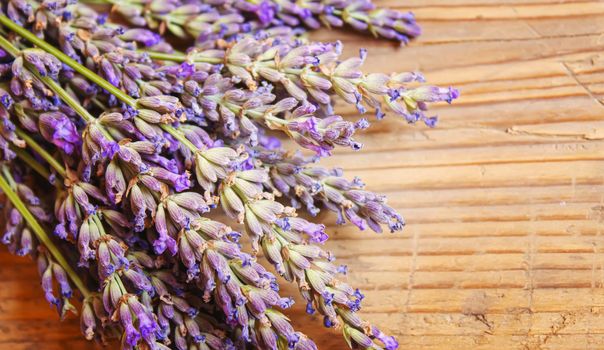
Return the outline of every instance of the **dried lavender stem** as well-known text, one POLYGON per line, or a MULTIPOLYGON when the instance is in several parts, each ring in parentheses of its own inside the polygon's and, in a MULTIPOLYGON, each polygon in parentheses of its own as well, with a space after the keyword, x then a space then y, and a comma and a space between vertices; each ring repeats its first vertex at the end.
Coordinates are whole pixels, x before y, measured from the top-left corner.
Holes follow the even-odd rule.
POLYGON ((193 152, 195 152, 199 150, 196 146, 187 139, 182 133, 172 126, 167 124, 161 124, 161 128, 165 131, 167 132, 175 138, 193 152))
POLYGON ((4 37, 5 33, 2 33, 2 36, 0 36, 0 46, 11 55, 15 57, 20 54, 20 50, 13 45, 4 37))
MULTIPOLYGON (((177 53, 175 52, 170 54, 161 52, 142 50, 138 51, 148 54, 150 58, 159 60, 175 62, 183 62, 187 60, 186 55, 181 53, 177 53)), ((224 62, 224 59, 220 58, 204 57, 195 57, 191 62, 201 63, 220 64, 224 62)))
POLYGON ((12 180, 12 177, 7 173, 6 168, 3 168, 4 176, 0 176, 0 188, 27 222, 34 232, 36 236, 48 250, 66 272, 72 281, 80 291, 83 297, 87 298, 91 296, 91 293, 77 274, 63 256, 59 250, 50 239, 44 230, 37 221, 32 214, 27 208, 23 202, 13 190, 7 180, 12 180))
MULTIPOLYGON (((279 238, 282 238, 278 236, 276 237, 281 243, 282 244, 286 244, 287 242, 282 239, 279 238)), ((246 198, 245 194, 243 193, 238 193, 238 195, 242 198, 246 198)), ((170 127, 167 127, 168 131, 176 132, 177 131, 170 127)), ((197 150, 197 147, 192 148, 195 150, 197 150)), ((249 201, 245 201, 246 203, 249 201)))
POLYGON ((31 72, 54 92, 79 115, 87 122, 95 121, 93 120, 97 119, 91 115, 88 111, 69 95, 57 82, 52 79, 48 77, 42 77, 36 69, 30 69, 31 72))

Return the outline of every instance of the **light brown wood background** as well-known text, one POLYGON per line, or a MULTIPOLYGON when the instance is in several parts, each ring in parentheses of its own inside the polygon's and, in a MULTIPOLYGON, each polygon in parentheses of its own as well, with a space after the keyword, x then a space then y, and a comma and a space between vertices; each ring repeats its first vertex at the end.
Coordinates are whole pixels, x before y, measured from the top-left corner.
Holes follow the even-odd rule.
MULTIPOLYGON (((333 217, 325 216, 332 239, 327 245, 350 269, 350 282, 365 289, 364 316, 398 337, 403 349, 604 349, 604 77, 604 1, 515 0, 375 0, 380 5, 413 10, 424 28, 423 36, 404 49, 352 33, 320 31, 313 36, 322 40, 342 39, 351 55, 360 47, 370 48, 367 71, 393 71, 422 70, 433 84, 454 85, 462 90, 462 98, 452 106, 433 109, 442 117, 438 128, 411 127, 393 117, 374 124, 361 138, 366 145, 361 153, 341 152, 322 164, 342 166, 351 175, 361 175, 370 189, 388 194, 391 204, 405 215, 409 223, 404 233, 376 235, 349 227, 335 227, 333 217)), ((12 257, 0 247, 0 349, 85 349, 95 347, 81 339, 75 318, 61 323, 44 300, 33 265, 28 259, 12 257)), ((320 321, 305 316, 300 302, 291 315, 295 323, 317 341, 321 349, 345 349, 340 337, 319 327, 320 321)), ((345 116, 357 118, 353 110, 343 107, 345 116)))

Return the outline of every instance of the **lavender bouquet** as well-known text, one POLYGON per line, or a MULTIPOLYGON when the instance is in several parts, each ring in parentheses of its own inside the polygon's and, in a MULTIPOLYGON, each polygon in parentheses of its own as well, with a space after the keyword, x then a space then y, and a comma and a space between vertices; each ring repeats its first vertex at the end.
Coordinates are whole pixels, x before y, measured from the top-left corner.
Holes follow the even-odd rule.
POLYGON ((124 18, 114 18, 71 0, 2 0, 0 19, 0 148, 2 152, 0 187, 6 198, 3 209, 5 230, 2 240, 15 255, 31 255, 37 262, 46 299, 64 316, 70 312, 79 312, 83 336, 103 342, 117 337, 123 349, 317 349, 313 341, 293 327, 284 312, 294 301, 280 292, 276 274, 297 286, 309 314, 320 313, 325 327, 337 327, 352 349, 397 349, 398 342, 358 316, 364 294, 342 280, 347 268, 336 264, 334 255, 321 247, 328 237, 323 224, 306 219, 325 209, 335 212, 340 224, 350 222, 362 229, 401 231, 405 221, 379 195, 366 190, 360 178, 346 179, 340 169, 324 169, 313 164, 339 146, 361 149, 353 134, 369 126, 367 119, 351 122, 334 113, 333 102, 337 99, 356 106, 360 114, 371 109, 379 120, 389 113, 403 117, 409 124, 420 121, 432 127, 437 119, 425 115, 428 103, 456 99, 456 89, 427 86, 419 73, 365 74, 361 69, 367 53, 362 49, 358 57, 341 58, 342 44, 307 41, 300 34, 305 27, 349 25, 379 36, 404 42, 420 33, 412 15, 377 8, 368 0, 314 0, 293 2, 288 0, 107 1, 124 18), (286 137, 305 152, 284 149, 280 142, 286 137), (182 38, 192 46, 179 52, 169 42, 183 43, 182 38), (258 261, 263 257, 271 268, 266 268, 258 261), (211 214, 222 209, 226 217, 211 214))

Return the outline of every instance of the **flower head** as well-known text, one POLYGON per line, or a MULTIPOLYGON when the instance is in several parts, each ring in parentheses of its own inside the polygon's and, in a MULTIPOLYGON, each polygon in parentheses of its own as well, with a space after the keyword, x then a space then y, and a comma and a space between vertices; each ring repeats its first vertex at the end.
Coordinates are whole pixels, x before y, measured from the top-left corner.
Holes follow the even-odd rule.
POLYGON ((40 114, 39 119, 39 126, 40 132, 45 139, 60 148, 67 154, 72 154, 82 141, 74 123, 64 114, 60 112, 48 112, 40 114))

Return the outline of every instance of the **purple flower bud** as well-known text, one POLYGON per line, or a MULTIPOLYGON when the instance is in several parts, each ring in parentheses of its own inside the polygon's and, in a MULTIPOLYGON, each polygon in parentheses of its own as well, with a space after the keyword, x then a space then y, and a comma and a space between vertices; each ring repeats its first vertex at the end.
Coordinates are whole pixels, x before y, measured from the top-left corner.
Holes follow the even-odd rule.
POLYGON ((155 227, 159 235, 158 239, 153 242, 154 251, 158 254, 162 254, 167 248, 174 255, 178 250, 176 242, 172 237, 168 235, 167 220, 166 214, 163 205, 159 205, 155 217, 155 227))
POLYGON ((323 244, 329 237, 324 231, 325 230, 325 226, 321 224, 315 224, 308 221, 300 218, 293 217, 288 219, 292 227, 292 230, 300 232, 308 235, 311 241, 317 243, 323 244))
POLYGON ((457 99, 460 95, 459 90, 449 87, 448 89, 431 86, 420 86, 420 87, 407 91, 405 95, 417 101, 427 102, 431 102, 446 101, 447 103, 451 103, 453 99, 457 99))
POLYGON ((96 329, 96 318, 94 314, 93 307, 90 299, 85 299, 82 305, 80 324, 82 332, 87 340, 92 340, 94 337, 96 329))
POLYGON ((121 39, 127 41, 135 41, 140 43, 147 47, 155 45, 161 41, 161 37, 160 35, 145 29, 135 28, 127 30, 122 34, 120 36, 121 39))
POLYGON ((306 313, 309 313, 307 314, 313 315, 316 311, 313 307, 312 303, 310 302, 308 302, 306 306, 306 313))
POLYGON ((149 280, 142 272, 131 269, 124 270, 124 277, 128 280, 134 285, 137 290, 141 291, 145 291, 153 295, 154 291, 149 280))
POLYGON ((257 7, 257 8, 255 12, 259 19, 261 23, 265 26, 269 25, 273 20, 276 14, 275 5, 269 1, 264 0, 257 7))
POLYGON ((130 346, 133 347, 137 346, 140 338, 140 333, 136 329, 133 324, 132 315, 127 303, 121 303, 119 310, 119 314, 120 322, 124 328, 125 338, 126 343, 130 346))
MULTIPOLYGON (((21 232, 21 237, 18 243, 19 243, 20 246, 16 252, 16 255, 20 256, 24 256, 32 252, 33 247, 32 242, 32 235, 31 231, 27 228, 24 228, 21 232)), ((10 240, 9 242, 6 243, 10 243, 10 240)))
POLYGON ((120 81, 119 75, 119 71, 110 61, 103 57, 100 61, 100 66, 103 77, 113 85, 117 87, 119 87, 120 81))
POLYGON ((13 100, 9 94, 9 93, 2 89, 0 89, 0 102, 4 108, 9 109, 12 105, 13 104, 13 100))
POLYGON ((54 277, 58 284, 61 291, 61 295, 64 297, 69 298, 72 296, 72 290, 69 284, 67 276, 65 272, 61 266, 57 264, 52 264, 52 269, 54 277))
POLYGON ((428 118, 424 118, 423 120, 426 126, 427 126, 431 128, 437 127, 436 126, 438 119, 437 117, 430 117, 428 118))
POLYGON ((32 65, 38 72, 42 76, 50 75, 54 77, 58 74, 62 66, 59 60, 55 57, 41 50, 37 49, 27 49, 23 51, 23 59, 28 63, 32 65))
POLYGON ((45 139, 58 147, 68 154, 72 154, 77 146, 81 143, 80 136, 73 122, 65 115, 59 112, 49 112, 47 113, 42 113, 39 117, 39 126, 40 132, 45 139))
POLYGON ((392 336, 387 336, 377 328, 374 326, 371 327, 371 332, 374 337, 381 341, 384 345, 386 350, 394 350, 398 349, 399 345, 395 338, 392 336))
POLYGON ((173 173, 163 168, 157 167, 153 167, 149 169, 150 174, 151 174, 158 179, 170 183, 173 187, 176 192, 181 192, 191 187, 191 184, 189 178, 189 174, 185 173, 181 175, 173 173))
POLYGON ((41 281, 42 288, 44 292, 46 300, 51 304, 56 305, 60 302, 54 295, 52 283, 52 269, 50 265, 42 272, 41 281))

